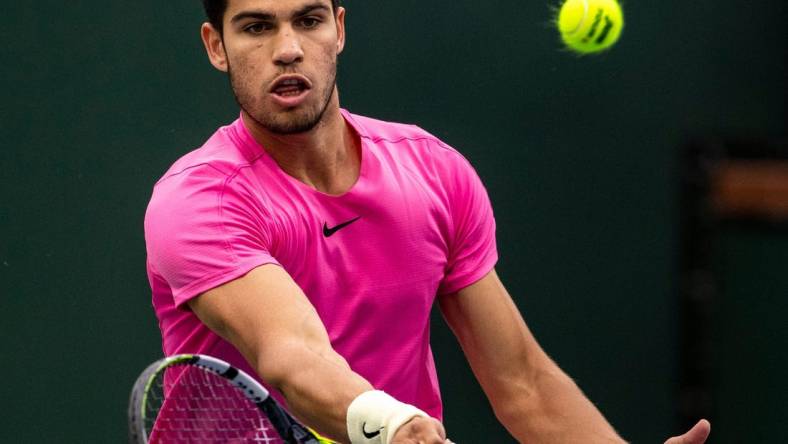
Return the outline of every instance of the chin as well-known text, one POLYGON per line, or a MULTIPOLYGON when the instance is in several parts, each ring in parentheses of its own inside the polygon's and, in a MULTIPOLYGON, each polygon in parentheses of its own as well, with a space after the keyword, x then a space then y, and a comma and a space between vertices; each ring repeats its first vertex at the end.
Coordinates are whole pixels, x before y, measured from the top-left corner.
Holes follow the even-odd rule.
POLYGON ((308 132, 318 126, 324 117, 327 107, 321 108, 315 105, 309 106, 301 106, 297 108, 284 110, 268 110, 264 109, 259 112, 253 114, 249 113, 258 124, 272 133, 282 135, 300 134, 308 132))
POLYGON ((285 135, 306 133, 316 127, 320 122, 322 116, 315 116, 310 113, 310 115, 291 115, 284 118, 264 119, 254 119, 260 124, 269 131, 275 134, 285 135))

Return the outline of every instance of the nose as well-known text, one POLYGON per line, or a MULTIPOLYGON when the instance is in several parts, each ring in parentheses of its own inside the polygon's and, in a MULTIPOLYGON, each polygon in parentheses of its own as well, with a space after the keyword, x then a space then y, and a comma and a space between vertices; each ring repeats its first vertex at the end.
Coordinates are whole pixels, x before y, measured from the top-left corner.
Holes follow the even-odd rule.
POLYGON ((284 27, 277 39, 274 54, 274 63, 279 66, 288 66, 303 61, 304 54, 299 37, 290 27, 284 27))

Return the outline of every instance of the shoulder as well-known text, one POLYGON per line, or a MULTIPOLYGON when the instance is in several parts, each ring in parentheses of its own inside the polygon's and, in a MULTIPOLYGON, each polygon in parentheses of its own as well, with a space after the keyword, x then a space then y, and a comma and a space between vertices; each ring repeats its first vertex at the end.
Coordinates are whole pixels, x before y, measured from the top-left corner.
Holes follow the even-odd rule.
POLYGON ((215 210, 223 199, 229 199, 228 195, 242 194, 250 187, 245 186, 246 176, 242 173, 258 159, 250 158, 229 131, 231 127, 222 127, 217 130, 202 146, 184 155, 176 161, 171 166, 154 185, 146 214, 146 220, 158 214, 168 218, 180 213, 187 217, 198 211, 206 212, 215 210))
POLYGON ((428 131, 415 124, 397 123, 346 113, 348 117, 362 139, 365 139, 375 146, 386 151, 401 161, 414 161, 423 165, 431 164, 435 168, 439 169, 459 167, 465 168, 470 166, 465 158, 459 151, 428 131))
POLYGON ((249 159, 238 141, 232 136, 231 125, 220 128, 201 146, 184 155, 173 163, 170 167, 156 183, 156 187, 166 182, 175 180, 179 177, 200 176, 214 176, 218 178, 225 178, 234 176, 242 169, 254 162, 256 158, 249 159))
POLYGON ((158 199, 168 200, 174 197, 182 200, 197 193, 208 191, 213 192, 222 189, 231 183, 236 187, 243 187, 244 176, 243 172, 250 167, 262 156, 262 152, 253 155, 236 134, 235 127, 240 123, 236 121, 230 125, 219 128, 202 146, 187 153, 174 162, 155 184, 153 190, 152 202, 158 199))

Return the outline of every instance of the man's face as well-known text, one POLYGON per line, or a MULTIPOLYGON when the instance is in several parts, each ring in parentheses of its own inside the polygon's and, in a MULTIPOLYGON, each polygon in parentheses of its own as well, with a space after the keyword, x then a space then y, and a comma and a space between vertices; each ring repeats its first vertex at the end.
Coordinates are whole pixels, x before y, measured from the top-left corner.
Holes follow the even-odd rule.
POLYGON ((203 38, 214 66, 229 73, 232 89, 241 108, 260 125, 276 134, 302 133, 311 129, 319 122, 330 103, 335 99, 337 57, 344 45, 344 10, 340 7, 335 16, 330 0, 230 0, 224 18, 224 29, 222 38, 214 31, 203 29, 203 38))

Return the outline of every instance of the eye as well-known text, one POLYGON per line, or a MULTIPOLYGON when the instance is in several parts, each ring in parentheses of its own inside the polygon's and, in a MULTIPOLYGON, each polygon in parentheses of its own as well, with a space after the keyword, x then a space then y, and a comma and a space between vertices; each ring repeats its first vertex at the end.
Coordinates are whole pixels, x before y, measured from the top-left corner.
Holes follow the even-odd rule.
POLYGON ((319 19, 315 17, 305 17, 300 20, 300 23, 303 28, 310 29, 315 28, 321 23, 320 19, 319 19))
POLYGON ((271 29, 271 25, 268 23, 261 22, 257 22, 249 25, 243 28, 244 32, 252 34, 260 34, 266 31, 271 29))

